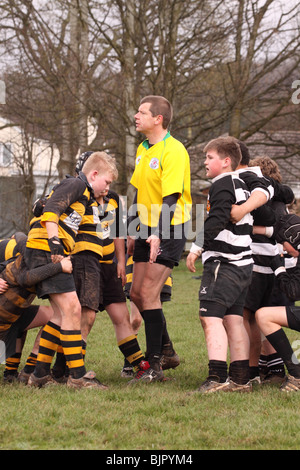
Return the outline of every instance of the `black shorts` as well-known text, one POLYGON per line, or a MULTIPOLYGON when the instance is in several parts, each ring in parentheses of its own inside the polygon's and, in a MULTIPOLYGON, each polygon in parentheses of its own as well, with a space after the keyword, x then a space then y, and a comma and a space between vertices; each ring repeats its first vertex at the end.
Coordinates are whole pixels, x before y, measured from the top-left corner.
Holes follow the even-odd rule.
POLYGON ((251 281, 252 268, 252 264, 240 267, 234 265, 229 263, 220 262, 220 260, 210 260, 204 263, 203 275, 199 292, 200 308, 200 316, 210 316, 222 318, 226 315, 232 314, 237 315, 243 315, 243 309, 248 288, 251 281))
POLYGON ((5 352, 1 346, 0 350, 0 356, 1 354, 0 362, 4 362, 6 358, 11 357, 16 351, 16 343, 17 339, 21 337, 23 333, 33 320, 36 316, 39 309, 39 305, 31 305, 30 307, 24 308, 20 316, 11 326, 8 331, 4 333, 3 337, 0 337, 0 341, 3 341, 5 346, 5 352), (4 353, 5 357, 2 357, 4 353))
POLYGON ((274 274, 267 274, 259 273, 253 270, 252 276, 251 283, 248 290, 245 302, 245 307, 249 310, 254 314, 259 308, 271 306, 272 304, 272 295, 274 284, 274 274))
MULTIPOLYGON (((178 265, 184 249, 186 241, 186 228, 187 224, 181 224, 183 225, 171 226, 170 229, 170 238, 162 238, 160 246, 160 252, 156 259, 156 263, 164 265, 172 269, 173 267, 178 265)), ((149 243, 146 242, 147 234, 150 235, 151 231, 151 227, 146 227, 141 224, 140 233, 142 235, 136 238, 133 257, 133 262, 149 262, 150 248, 149 243)))
POLYGON ((86 250, 85 252, 79 253, 72 256, 73 271, 73 275, 77 293, 81 306, 97 311, 99 306, 103 300, 102 294, 103 290, 102 284, 101 273, 100 258, 95 254, 86 250))
MULTIPOLYGON (((35 287, 37 296, 44 299, 49 297, 49 295, 76 291, 73 274, 65 273, 61 272, 46 279, 38 283, 35 287)), ((29 270, 52 262, 51 257, 51 253, 46 251, 35 249, 30 248, 26 248, 24 258, 29 270)))
POLYGON ((290 328, 293 330, 300 332, 300 307, 298 306, 287 306, 286 309, 287 319, 289 328, 290 328))
POLYGON ((99 310, 102 311, 109 305, 113 303, 121 303, 126 302, 126 297, 123 288, 122 283, 122 279, 118 278, 117 271, 117 266, 114 262, 110 264, 101 263, 101 271, 102 295, 102 302, 99 306, 99 310))

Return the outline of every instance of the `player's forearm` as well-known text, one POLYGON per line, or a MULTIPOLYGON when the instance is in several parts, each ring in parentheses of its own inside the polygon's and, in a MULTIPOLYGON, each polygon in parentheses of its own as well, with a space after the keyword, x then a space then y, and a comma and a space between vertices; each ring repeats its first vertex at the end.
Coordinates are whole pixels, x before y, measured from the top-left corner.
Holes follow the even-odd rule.
POLYGON ((48 235, 48 239, 51 239, 53 237, 58 236, 58 225, 54 222, 46 222, 45 225, 45 227, 47 231, 48 235))
POLYGON ((124 263, 125 266, 126 257, 125 252, 125 240, 121 238, 116 238, 115 240, 114 238, 115 251, 116 257, 119 263, 124 263))
POLYGON ((254 210, 266 203, 268 199, 265 193, 261 191, 253 191, 251 195, 247 200, 247 201, 240 206, 244 209, 244 214, 250 213, 254 210))

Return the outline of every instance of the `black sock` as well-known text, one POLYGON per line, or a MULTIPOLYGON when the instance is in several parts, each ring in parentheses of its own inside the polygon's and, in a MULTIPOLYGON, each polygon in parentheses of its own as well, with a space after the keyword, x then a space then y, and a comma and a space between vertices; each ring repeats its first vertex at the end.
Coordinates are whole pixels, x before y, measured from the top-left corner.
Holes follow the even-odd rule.
POLYGON ((226 361, 214 360, 210 360, 208 365, 209 369, 209 376, 219 377, 219 382, 222 383, 226 381, 228 377, 227 368, 227 363, 226 361))
POLYGON ((60 345, 56 354, 56 359, 54 364, 52 368, 52 373, 55 378, 59 378, 63 377, 66 373, 67 368, 65 356, 62 349, 61 345, 60 345))
POLYGON ((284 376, 285 374, 285 370, 284 363, 282 359, 277 352, 272 354, 268 355, 267 361, 268 373, 280 375, 284 376))
POLYGON ((267 373, 268 372, 267 367, 267 356, 261 354, 259 359, 259 363, 258 364, 260 376, 264 377, 267 373))
POLYGON ((144 310, 141 314, 144 320, 145 328, 146 341, 147 355, 155 355, 160 356, 162 347, 162 338, 164 326, 164 317, 162 309, 151 309, 147 310, 144 310))
POLYGON ((259 367, 257 366, 258 367, 254 366, 252 366, 248 369, 250 369, 250 379, 253 379, 259 376, 259 367))
POLYGON ((229 371, 229 375, 233 382, 237 384, 243 385, 249 382, 250 378, 250 375, 249 360, 237 360, 239 361, 234 361, 230 364, 229 371))
POLYGON ((283 329, 281 328, 273 333, 265 337, 277 352, 284 362, 286 366, 289 373, 293 376, 299 378, 300 376, 300 366, 299 362, 296 357, 288 339, 283 329))
POLYGON ((162 346, 166 345, 170 343, 172 343, 171 342, 167 329, 166 319, 165 318, 163 313, 163 324, 162 341, 162 346))

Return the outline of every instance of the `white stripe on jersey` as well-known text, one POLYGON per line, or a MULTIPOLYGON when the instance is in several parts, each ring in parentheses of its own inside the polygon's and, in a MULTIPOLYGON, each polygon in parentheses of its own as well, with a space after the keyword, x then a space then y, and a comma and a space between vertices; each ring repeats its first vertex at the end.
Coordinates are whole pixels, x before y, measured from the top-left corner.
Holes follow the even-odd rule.
MULTIPOLYGON (((220 231, 210 243, 210 247, 204 250, 202 254, 202 259, 203 263, 210 258, 217 258, 227 260, 228 263, 238 266, 244 266, 253 264, 252 253, 250 245, 252 240, 251 236, 252 232, 253 218, 251 214, 247 214, 236 224, 231 224, 229 219, 224 229, 220 231)), ((214 188, 214 183, 219 179, 224 178, 224 189, 226 187, 234 192, 235 200, 234 204, 240 204, 246 201, 250 194, 243 180, 241 180, 235 172, 221 174, 213 179, 209 195, 213 194, 214 188)))
POLYGON ((204 251, 202 254, 202 261, 203 263, 208 259, 212 257, 217 258, 222 258, 226 259, 232 264, 239 266, 253 264, 253 260, 251 257, 252 253, 251 249, 240 254, 228 254, 223 252, 211 251, 204 251), (248 255, 248 258, 244 258, 247 257, 248 255))
POLYGON ((254 264, 253 267, 253 271, 258 273, 265 274, 274 274, 274 272, 272 268, 265 266, 254 264))
POLYGON ((254 256, 255 255, 259 255, 274 256, 278 254, 279 254, 278 246, 270 243, 263 243, 251 242, 251 248, 254 256))
POLYGON ((250 236, 251 235, 237 235, 231 232, 230 230, 224 229, 218 235, 215 239, 216 240, 223 241, 228 244, 232 245, 237 246, 248 248, 252 240, 250 236))

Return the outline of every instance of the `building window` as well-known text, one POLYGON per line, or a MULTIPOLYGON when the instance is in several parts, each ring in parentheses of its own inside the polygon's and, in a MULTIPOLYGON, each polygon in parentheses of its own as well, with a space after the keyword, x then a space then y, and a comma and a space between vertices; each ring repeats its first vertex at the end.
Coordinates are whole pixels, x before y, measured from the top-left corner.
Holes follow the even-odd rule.
POLYGON ((12 148, 13 147, 11 143, 0 143, 0 166, 4 166, 6 167, 12 164, 13 159, 13 155, 12 148))

